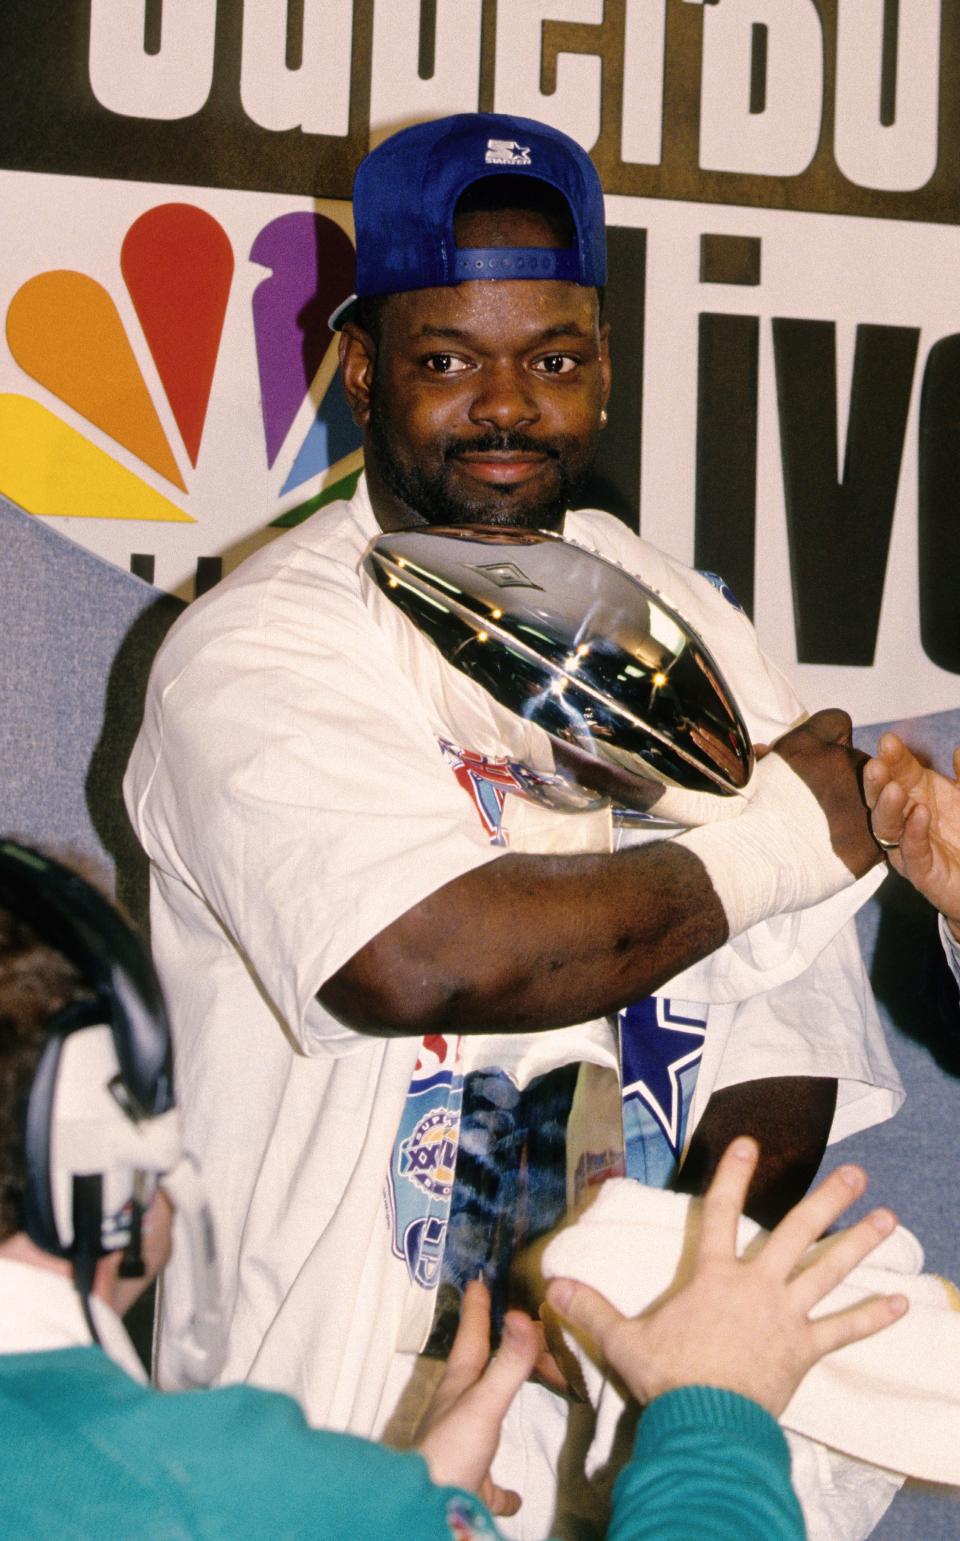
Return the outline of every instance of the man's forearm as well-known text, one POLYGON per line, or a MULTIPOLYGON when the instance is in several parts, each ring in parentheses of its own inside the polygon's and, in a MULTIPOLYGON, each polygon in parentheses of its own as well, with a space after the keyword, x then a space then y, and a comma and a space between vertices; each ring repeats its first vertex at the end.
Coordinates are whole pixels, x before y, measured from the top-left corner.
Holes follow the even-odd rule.
POLYGON ((328 1009, 357 1030, 384 1033, 533 1031, 580 1022, 616 1009, 647 994, 724 943, 728 933, 725 912, 700 861, 682 846, 666 841, 609 855, 540 856, 511 853, 455 879, 387 928, 326 983, 319 996, 328 1009))
POLYGON ((683 1193, 700 1194, 706 1189, 725 1150, 736 1136, 747 1133, 759 1142, 760 1154, 745 1205, 745 1213, 770 1230, 803 1196, 815 1176, 825 1151, 835 1113, 838 1087, 836 1079, 805 1076, 784 1076, 744 1082, 713 1093, 693 1134, 683 1164, 672 1186, 683 1193))
POLYGON ((512 853, 459 876, 385 928, 321 987, 320 999, 335 1016, 360 1031, 387 1033, 530 1031, 572 1024, 603 1015, 650 993, 740 932, 772 914, 802 909, 836 892, 880 859, 862 806, 857 775, 861 758, 845 741, 849 720, 841 713, 825 712, 784 736, 757 769, 750 800, 738 817, 685 833, 677 838, 616 854, 549 856, 512 853))

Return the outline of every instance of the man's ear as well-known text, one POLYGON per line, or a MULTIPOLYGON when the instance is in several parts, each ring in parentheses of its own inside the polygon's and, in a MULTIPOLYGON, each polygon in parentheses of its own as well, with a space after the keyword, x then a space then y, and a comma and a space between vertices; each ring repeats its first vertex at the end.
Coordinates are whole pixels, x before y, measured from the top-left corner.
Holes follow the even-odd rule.
POLYGON ((356 425, 363 429, 369 421, 372 384, 376 353, 376 346, 369 334, 355 323, 349 322, 342 329, 338 350, 341 375, 346 399, 356 425))

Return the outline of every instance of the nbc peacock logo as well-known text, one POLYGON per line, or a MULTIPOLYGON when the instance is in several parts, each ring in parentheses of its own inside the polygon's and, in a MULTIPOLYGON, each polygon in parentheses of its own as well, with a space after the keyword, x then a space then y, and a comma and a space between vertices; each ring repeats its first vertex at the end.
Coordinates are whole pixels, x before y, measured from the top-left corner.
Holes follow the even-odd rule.
MULTIPOLYGON (((271 528, 296 523, 320 504, 351 490, 360 466, 360 439, 336 381, 328 316, 352 289, 353 249, 349 235, 335 220, 313 208, 280 213, 244 242, 242 263, 225 228, 209 211, 183 201, 149 207, 122 231, 116 277, 57 266, 35 273, 14 292, 6 312, 6 337, 11 359, 26 388, 0 394, 0 492, 33 515, 90 522, 137 522, 144 528, 116 544, 117 552, 178 540, 186 550, 195 526, 206 552, 249 541, 271 528), (247 507, 237 489, 250 488, 247 507)), ((152 558, 133 559, 134 570, 152 579, 152 558)), ((69 230, 58 240, 58 252, 69 249, 69 230)))

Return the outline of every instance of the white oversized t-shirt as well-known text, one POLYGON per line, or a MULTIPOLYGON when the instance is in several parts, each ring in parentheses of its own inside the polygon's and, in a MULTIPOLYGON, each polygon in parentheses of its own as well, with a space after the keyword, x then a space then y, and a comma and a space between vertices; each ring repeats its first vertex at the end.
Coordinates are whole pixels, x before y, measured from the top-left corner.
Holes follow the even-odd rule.
MULTIPOLYGON (((151 938, 174 1024, 178 1092, 187 1143, 201 1163, 216 1223, 229 1347, 222 1379, 248 1378, 297 1396, 312 1422, 368 1433, 383 1421, 383 1386, 394 1351, 427 1334, 432 1305, 393 1248, 386 1175, 421 1040, 355 1033, 334 1020, 315 998, 326 979, 385 927, 442 885, 501 854, 439 741, 452 736, 434 685, 417 679, 363 602, 357 568, 368 541, 379 532, 362 479, 353 500, 325 508, 257 554, 184 613, 158 654, 125 788, 130 815, 151 861, 151 938)), ((837 1075, 841 1091, 833 1138, 891 1115, 902 1100, 847 919, 857 905, 856 888, 837 904, 754 928, 729 955, 743 1001, 731 1001, 723 948, 686 998, 714 1000, 694 1116, 713 1088, 764 1075, 837 1075)), ((609 515, 582 510, 567 516, 566 535, 643 576, 700 631, 733 689, 754 741, 771 741, 797 720, 801 709, 788 685, 760 654, 750 623, 709 582, 642 542, 609 515)), ((609 815, 536 812, 507 791, 502 821, 515 849, 608 849, 609 815)), ((574 1058, 615 1064, 614 1036, 600 1023, 512 1042, 511 1053, 540 1069, 574 1058)), ((174 1261, 164 1289, 185 1288, 174 1261)), ((470 1039, 471 1055, 484 1055, 484 1039, 470 1039)))

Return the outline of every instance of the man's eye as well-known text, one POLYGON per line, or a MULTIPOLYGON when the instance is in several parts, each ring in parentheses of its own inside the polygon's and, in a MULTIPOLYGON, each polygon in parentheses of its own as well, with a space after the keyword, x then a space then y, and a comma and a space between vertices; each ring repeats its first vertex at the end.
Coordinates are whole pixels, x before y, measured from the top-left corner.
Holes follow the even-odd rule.
POLYGON ((552 354, 536 361, 534 367, 541 372, 553 375, 569 374, 577 367, 578 360, 571 355, 561 354, 552 354))
POLYGON ((463 372, 468 366, 464 360, 447 353, 430 355, 425 361, 427 369, 433 372, 445 375, 463 372))

